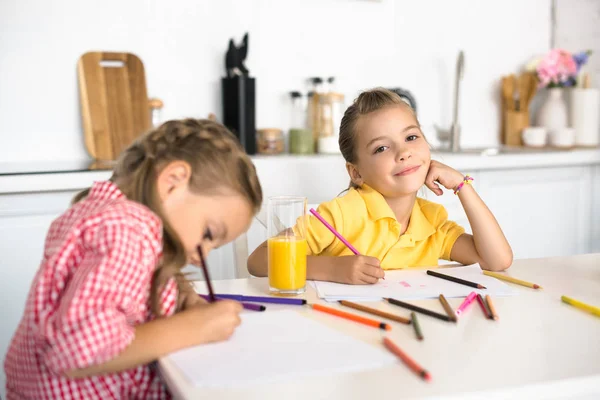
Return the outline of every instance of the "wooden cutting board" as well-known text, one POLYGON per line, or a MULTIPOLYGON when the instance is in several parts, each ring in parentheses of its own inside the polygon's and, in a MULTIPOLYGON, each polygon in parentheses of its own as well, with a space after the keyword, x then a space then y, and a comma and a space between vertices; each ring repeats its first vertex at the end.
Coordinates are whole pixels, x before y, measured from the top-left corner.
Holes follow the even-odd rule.
POLYGON ((115 160, 124 149, 143 133, 150 129, 151 123, 144 68, 142 61, 136 55, 129 53, 103 52, 89 52, 81 56, 78 62, 78 74, 81 108, 86 148, 92 157, 99 160, 115 160))

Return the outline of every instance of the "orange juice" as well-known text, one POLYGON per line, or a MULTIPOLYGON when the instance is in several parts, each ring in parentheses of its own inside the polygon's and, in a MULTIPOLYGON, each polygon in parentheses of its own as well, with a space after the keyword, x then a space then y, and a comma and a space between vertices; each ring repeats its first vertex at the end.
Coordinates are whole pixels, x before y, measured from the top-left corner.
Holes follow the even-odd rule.
POLYGON ((307 242, 305 238, 279 236, 268 239, 268 270, 269 284, 272 290, 291 293, 295 292, 299 293, 304 291, 306 279, 307 242))

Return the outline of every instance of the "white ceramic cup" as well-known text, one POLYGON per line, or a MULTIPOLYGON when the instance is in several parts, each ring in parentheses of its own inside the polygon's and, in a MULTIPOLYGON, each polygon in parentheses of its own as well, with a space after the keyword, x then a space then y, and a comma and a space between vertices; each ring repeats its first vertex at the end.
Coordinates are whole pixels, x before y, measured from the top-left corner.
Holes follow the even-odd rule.
POLYGON ((531 147, 542 147, 546 145, 547 141, 547 131, 545 127, 536 126, 534 127, 528 127, 524 128, 522 134, 522 138, 524 145, 531 147))
POLYGON ((551 145, 555 147, 568 148, 574 146, 575 142, 575 129, 570 127, 563 128, 554 130, 550 133, 550 141, 551 145))

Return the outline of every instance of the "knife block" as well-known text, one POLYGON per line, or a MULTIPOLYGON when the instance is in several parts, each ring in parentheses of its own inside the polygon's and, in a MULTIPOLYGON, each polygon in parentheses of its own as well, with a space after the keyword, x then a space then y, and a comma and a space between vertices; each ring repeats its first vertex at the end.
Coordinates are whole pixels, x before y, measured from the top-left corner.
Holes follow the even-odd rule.
POLYGON ((255 113, 255 78, 251 78, 247 76, 240 75, 231 77, 222 78, 223 118, 223 124, 234 133, 239 140, 246 152, 251 155, 256 154, 256 136, 255 113))

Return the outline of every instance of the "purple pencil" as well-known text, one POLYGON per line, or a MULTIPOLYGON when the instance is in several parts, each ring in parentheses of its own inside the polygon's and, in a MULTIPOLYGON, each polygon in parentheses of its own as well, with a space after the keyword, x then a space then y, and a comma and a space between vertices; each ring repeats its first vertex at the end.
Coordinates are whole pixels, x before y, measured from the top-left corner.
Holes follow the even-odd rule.
POLYGON ((215 294, 215 298, 226 299, 230 299, 242 302, 272 303, 273 304, 298 305, 304 305, 308 303, 305 299, 289 298, 274 297, 262 296, 251 296, 235 294, 215 294))
MULTIPOLYGON (((266 307, 264 305, 252 303, 242 302, 240 302, 242 305, 244 309, 255 311, 265 311, 266 307)), ((210 301, 210 296, 201 294, 198 295, 208 301, 210 301)), ((220 298, 217 295, 216 301, 221 300, 224 298, 220 298)))

